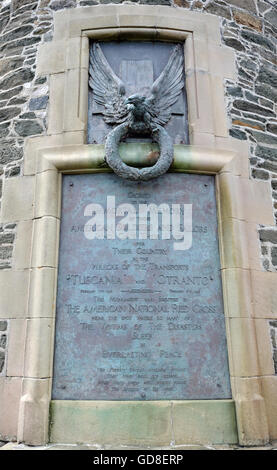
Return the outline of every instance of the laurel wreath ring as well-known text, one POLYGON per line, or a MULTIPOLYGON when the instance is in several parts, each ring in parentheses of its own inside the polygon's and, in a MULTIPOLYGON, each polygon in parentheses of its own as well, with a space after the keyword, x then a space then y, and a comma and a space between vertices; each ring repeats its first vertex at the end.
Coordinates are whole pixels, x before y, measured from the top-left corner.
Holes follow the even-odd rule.
POLYGON ((123 162, 119 154, 119 145, 122 139, 127 136, 130 130, 132 130, 130 123, 126 122, 115 127, 107 136, 105 147, 105 160, 109 167, 119 176, 126 179, 136 181, 146 181, 157 177, 167 172, 173 160, 174 152, 173 143, 171 138, 162 126, 156 125, 151 130, 153 138, 158 144, 160 149, 160 155, 156 163, 150 167, 137 168, 129 166, 123 162))

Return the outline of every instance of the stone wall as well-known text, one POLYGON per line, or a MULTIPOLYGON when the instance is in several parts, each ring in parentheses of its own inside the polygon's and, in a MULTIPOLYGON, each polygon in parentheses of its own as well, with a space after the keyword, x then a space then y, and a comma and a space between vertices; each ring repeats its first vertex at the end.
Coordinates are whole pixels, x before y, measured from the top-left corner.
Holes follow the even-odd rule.
MULTIPOLYGON (((228 0, 224 1, 200 0, 140 0, 132 3, 170 5, 174 8, 183 8, 216 15, 222 18, 221 30, 223 43, 235 50, 238 74, 236 82, 226 81, 226 105, 228 112, 230 135, 237 139, 249 141, 251 177, 268 181, 272 188, 273 208, 277 224, 277 113, 276 103, 277 97, 277 60, 276 56, 277 34, 277 6, 274 0, 228 0)), ((119 0, 2 0, 0 7, 0 199, 7 179, 21 175, 25 138, 47 133, 48 77, 36 77, 36 61, 38 45, 42 42, 51 41, 53 25, 53 12, 65 8, 77 8, 106 3, 124 3, 119 0)), ((260 227, 261 253, 264 269, 277 272, 277 227, 260 227)), ((12 265, 13 246, 16 239, 16 224, 0 225, 0 269, 9 269, 12 265)))

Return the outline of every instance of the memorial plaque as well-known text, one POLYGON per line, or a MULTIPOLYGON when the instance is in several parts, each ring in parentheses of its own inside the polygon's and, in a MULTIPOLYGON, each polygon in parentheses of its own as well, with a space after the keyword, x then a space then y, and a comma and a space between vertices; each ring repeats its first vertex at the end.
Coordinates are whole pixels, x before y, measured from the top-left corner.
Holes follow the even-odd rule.
MULTIPOLYGON (((123 81, 126 92, 126 98, 131 95, 137 93, 147 96, 151 95, 151 88, 154 82, 164 70, 176 43, 158 42, 112 41, 114 42, 99 42, 102 51, 109 65, 115 74, 123 81)), ((184 87, 177 100, 171 108, 171 117, 165 128, 175 144, 187 144, 189 139, 188 134, 187 107, 186 92, 184 87)), ((89 87, 88 112, 88 127, 87 131, 88 139, 88 143, 96 143, 103 144, 112 127, 103 121, 103 113, 104 107, 95 102, 93 90, 89 87)), ((126 141, 133 141, 138 139, 129 136, 126 141)), ((143 141, 151 141, 152 139, 145 136, 143 141)), ((92 48, 93 42, 90 47, 92 48)))
POLYGON ((56 323, 55 355, 52 399, 103 400, 226 399, 231 397, 229 377, 218 245, 214 176, 178 173, 170 173, 148 182, 126 181, 112 174, 63 175, 62 209, 56 323))

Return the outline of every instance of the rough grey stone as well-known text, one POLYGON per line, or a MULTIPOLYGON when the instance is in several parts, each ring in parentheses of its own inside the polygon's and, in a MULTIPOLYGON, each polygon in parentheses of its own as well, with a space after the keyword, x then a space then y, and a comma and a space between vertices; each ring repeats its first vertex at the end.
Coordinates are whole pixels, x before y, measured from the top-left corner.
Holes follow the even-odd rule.
POLYGON ((0 259, 4 260, 12 257, 13 246, 0 246, 0 259))
POLYGON ((264 115, 265 116, 270 116, 275 117, 275 113, 273 111, 266 108, 260 106, 251 102, 249 102, 242 100, 236 100, 233 102, 233 106, 239 110, 251 112, 264 115))
POLYGON ((277 163, 276 163, 272 161, 266 161, 262 162, 257 165, 259 167, 257 168, 262 168, 271 172, 276 173, 277 173, 277 163))
POLYGON ((261 123, 265 123, 266 121, 266 119, 258 115, 253 114, 249 114, 245 112, 244 113, 243 111, 242 116, 247 119, 248 118, 256 121, 260 121, 261 123))
POLYGON ((250 41, 255 43, 272 51, 273 52, 275 52, 275 46, 272 41, 260 34, 247 30, 243 30, 241 33, 242 38, 246 40, 246 41, 250 41))
POLYGON ((228 95, 236 97, 243 97, 243 95, 242 88, 238 86, 231 86, 233 87, 228 87, 226 88, 227 92, 228 95))
POLYGON ((17 95, 22 91, 23 87, 21 86, 15 88, 2 93, 0 93, 0 100, 3 100, 8 99, 17 95))
POLYGON ((36 114, 32 112, 25 112, 27 113, 23 113, 22 116, 21 114, 19 118, 22 119, 36 119, 36 114))
POLYGON ((2 351, 0 351, 0 374, 3 370, 5 361, 5 353, 2 351))
POLYGON ((9 133, 9 129, 10 123, 8 122, 6 122, 0 125, 0 138, 2 138, 7 137, 7 136, 9 133))
POLYGON ((241 80, 246 80, 250 84, 252 81, 252 76, 246 72, 245 71, 244 69, 240 68, 238 68, 238 73, 240 81, 241 80))
POLYGON ((261 85, 257 84, 255 87, 255 92, 260 95, 265 97, 266 98, 275 102, 277 102, 277 89, 275 89, 270 86, 265 84, 261 85))
POLYGON ((250 161, 249 159, 251 165, 255 166, 257 164, 258 160, 258 159, 254 157, 250 157, 250 161))
POLYGON ((234 128, 230 129, 229 132, 230 136, 231 136, 237 139, 241 140, 245 140, 247 139, 247 135, 242 131, 238 129, 234 128))
POLYGON ((273 244, 276 244, 277 242, 277 230, 269 229, 261 229, 259 232, 260 240, 263 242, 269 242, 273 244))
POLYGON ((248 91, 245 91, 245 98, 248 100, 258 103, 259 97, 256 96, 252 93, 248 91))
POLYGON ((265 270, 269 270, 270 266, 268 259, 264 259, 266 260, 263 260, 263 266, 265 270))
POLYGON ((19 115, 21 111, 21 109, 17 107, 6 107, 8 108, 4 108, 0 109, 0 122, 7 121, 8 121, 19 115))
POLYGON ((256 6, 254 0, 228 0, 228 3, 236 6, 246 10, 250 12, 256 13, 256 6))
POLYGON ((47 95, 40 97, 31 99, 29 104, 29 108, 31 111, 36 110, 45 109, 47 106, 48 100, 48 96, 47 95))
MULTIPOLYGON (((276 266, 277 266, 277 247, 272 247, 271 252, 271 260, 273 265, 276 266)), ((276 352, 276 364, 277 362, 277 350, 276 352)))
POLYGON ((277 124, 275 123, 268 123, 266 127, 267 131, 269 132, 277 135, 277 124))
POLYGON ((0 244, 12 244, 14 242, 15 234, 11 232, 7 232, 5 233, 1 233, 0 236, 0 244))
POLYGON ((267 147, 259 145, 257 145, 255 152, 256 156, 260 157, 264 159, 275 160, 277 160, 277 149, 275 148, 267 147))
POLYGON ((8 58, 1 60, 0 65, 0 74, 3 75, 11 71, 19 68, 22 67, 24 60, 22 57, 15 57, 13 58, 8 58))
POLYGON ((273 358, 274 366, 275 374, 277 374, 277 350, 274 350, 273 353, 273 358))
POLYGON ((268 180, 269 178, 269 173, 265 171, 256 169, 252 169, 252 174, 253 178, 257 179, 268 180))
POLYGON ((1 262, 1 259, 0 261, 0 269, 11 269, 11 264, 8 262, 7 261, 1 262))
POLYGON ((3 142, 1 146, 0 147, 0 164, 4 164, 9 163, 22 158, 23 156, 23 150, 24 149, 13 146, 8 142, 3 142))
POLYGON ((33 80, 34 76, 34 72, 32 72, 29 68, 25 68, 23 69, 19 69, 18 71, 9 73, 7 76, 0 81, 0 87, 3 91, 4 90, 19 86, 29 82, 33 80))
POLYGON ((261 59, 264 59, 269 62, 269 65, 271 65, 270 63, 277 65, 277 58, 275 53, 270 51, 269 49, 266 49, 260 46, 255 46, 253 42, 252 51, 254 53, 260 56, 261 59))
POLYGON ((4 15, 1 19, 0 17, 0 33, 2 33, 2 32, 7 24, 8 24, 9 20, 9 16, 7 14, 5 17, 4 15))
POLYGON ((13 6, 12 4, 13 10, 13 11, 22 7, 23 6, 24 6, 34 3, 34 0, 13 0, 13 6))
POLYGON ((230 38, 226 37, 228 38, 224 38, 224 41, 226 45, 235 49, 239 51, 245 51, 245 48, 243 44, 238 39, 234 38, 230 38))
POLYGON ((264 18, 270 23, 274 26, 277 27, 277 10, 275 8, 277 7, 275 7, 265 13, 264 18))
POLYGON ((20 105, 26 103, 26 101, 29 99, 26 97, 22 97, 18 98, 16 97, 9 100, 8 104, 9 106, 14 105, 20 105))
POLYGON ((7 327, 7 321, 3 320, 0 320, 0 331, 6 331, 7 327))
POLYGON ((28 49, 30 48, 26 48, 25 50, 25 54, 26 56, 30 55, 31 57, 31 55, 35 56, 36 54, 36 49, 32 48, 28 49))
POLYGON ((271 184, 273 190, 277 190, 277 180, 273 180, 272 179, 271 184))
POLYGON ((23 120, 21 121, 17 121, 15 124, 15 129, 16 133, 22 137, 24 137, 32 135, 41 134, 43 131, 43 129, 37 121, 29 120, 23 120))
POLYGON ((76 6, 76 0, 56 0, 51 3, 50 8, 55 11, 58 10, 66 8, 72 8, 76 6))
POLYGON ((251 71, 256 71, 257 67, 257 64, 251 60, 249 59, 244 59, 240 61, 240 65, 244 68, 245 68, 251 71))
POLYGON ((263 84, 265 83, 273 87, 273 88, 277 88, 277 73, 271 67, 261 66, 259 73, 257 77, 257 81, 262 83, 263 84))
POLYGON ((204 7, 204 11, 208 13, 215 14, 215 15, 223 17, 229 20, 231 20, 231 16, 230 9, 225 6, 214 3, 211 3, 204 7))
POLYGON ((275 145, 277 149, 277 137, 271 135, 267 133, 259 132, 257 132, 251 129, 250 129, 247 131, 251 133, 251 134, 258 143, 266 144, 271 145, 275 145))
POLYGON ((16 39, 21 38, 28 35, 29 34, 33 31, 33 26, 29 25, 25 26, 23 26, 16 28, 8 33, 4 34, 1 38, 0 36, 0 44, 2 44, 6 43, 10 41, 14 41, 16 39))
POLYGON ((92 0, 85 0, 80 2, 80 6, 91 6, 99 4, 96 1, 92 0))
POLYGON ((256 129, 260 131, 265 131, 265 126, 261 122, 250 119, 252 120, 241 118, 237 118, 232 120, 232 124, 237 126, 241 126, 249 128, 256 129))
POLYGON ((4 333, 2 336, 1 334, 0 341, 0 348, 5 349, 6 347, 7 341, 7 337, 4 333))
POLYGON ((268 100, 264 98, 259 98, 259 102, 261 106, 267 107, 271 109, 275 108, 274 107, 274 103, 273 102, 268 100))
POLYGON ((268 248, 266 246, 262 246, 261 249, 262 256, 263 255, 267 255, 268 253, 268 248))
POLYGON ((16 224, 14 223, 9 223, 11 224, 7 224, 4 226, 5 230, 10 230, 15 228, 16 226, 16 224))
POLYGON ((47 77, 40 77, 36 79, 34 84, 37 85, 43 84, 47 81, 47 77))
POLYGON ((36 61, 36 59, 34 58, 30 58, 30 59, 25 61, 25 65, 28 66, 26 65, 30 66, 33 65, 36 61))
POLYGON ((9 168, 5 173, 5 177, 11 177, 18 176, 20 173, 20 166, 14 166, 16 167, 9 168))
POLYGON ((20 55, 22 52, 23 47, 31 45, 36 44, 41 41, 41 37, 25 37, 25 38, 10 42, 1 46, 0 49, 0 53, 7 53, 15 55, 20 55))
MULTIPOLYGON (((139 0, 140 5, 141 4, 150 5, 166 5, 170 6, 171 4, 170 0, 139 0)), ((105 3, 103 2, 100 0, 100 3, 105 3)), ((122 3, 122 1, 121 1, 117 3, 122 3)), ((107 1, 106 3, 108 3, 107 1)))

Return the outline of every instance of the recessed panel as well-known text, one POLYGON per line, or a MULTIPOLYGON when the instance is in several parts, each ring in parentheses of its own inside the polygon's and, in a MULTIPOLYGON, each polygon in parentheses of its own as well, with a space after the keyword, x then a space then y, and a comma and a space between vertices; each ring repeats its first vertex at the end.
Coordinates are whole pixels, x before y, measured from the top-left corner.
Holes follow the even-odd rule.
POLYGON ((62 215, 60 244, 53 391, 52 399, 108 400, 222 399, 231 397, 229 377, 218 245, 214 176, 177 173, 169 173, 155 180, 140 183, 123 180, 113 174, 63 175, 62 215))

